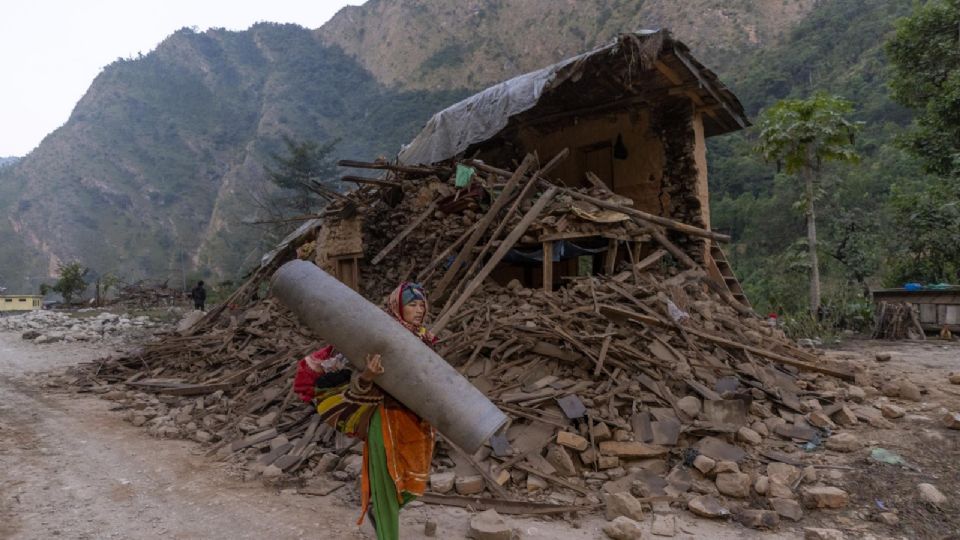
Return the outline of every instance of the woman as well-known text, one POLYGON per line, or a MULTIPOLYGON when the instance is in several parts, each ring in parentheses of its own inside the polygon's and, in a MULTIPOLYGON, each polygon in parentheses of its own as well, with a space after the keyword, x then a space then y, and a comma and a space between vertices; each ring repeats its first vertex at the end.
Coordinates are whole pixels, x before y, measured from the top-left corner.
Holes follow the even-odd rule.
MULTIPOLYGON (((329 346, 313 353, 300 361, 293 388, 304 401, 313 403, 322 419, 343 433, 364 440, 362 484, 362 512, 358 525, 362 523, 365 514, 369 514, 379 540, 393 540, 399 538, 399 509, 425 491, 434 444, 434 433, 430 425, 372 383, 385 370, 379 354, 367 356, 365 369, 359 373, 351 373, 349 361, 329 346)), ((398 322, 429 346, 433 346, 437 339, 422 325, 429 305, 421 285, 403 282, 388 297, 388 310, 398 322)))

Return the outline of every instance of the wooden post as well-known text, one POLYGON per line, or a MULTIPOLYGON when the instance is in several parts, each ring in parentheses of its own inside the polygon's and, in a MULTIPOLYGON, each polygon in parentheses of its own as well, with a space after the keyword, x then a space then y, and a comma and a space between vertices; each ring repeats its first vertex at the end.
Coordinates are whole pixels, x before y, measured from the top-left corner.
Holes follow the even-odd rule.
POLYGON ((543 284, 542 284, 544 292, 552 292, 553 274, 553 249, 554 245, 553 241, 547 241, 542 243, 543 249, 543 265, 542 276, 543 284))
POLYGON ((618 240, 611 238, 608 242, 608 248, 605 259, 605 275, 611 275, 614 273, 618 254, 618 240))

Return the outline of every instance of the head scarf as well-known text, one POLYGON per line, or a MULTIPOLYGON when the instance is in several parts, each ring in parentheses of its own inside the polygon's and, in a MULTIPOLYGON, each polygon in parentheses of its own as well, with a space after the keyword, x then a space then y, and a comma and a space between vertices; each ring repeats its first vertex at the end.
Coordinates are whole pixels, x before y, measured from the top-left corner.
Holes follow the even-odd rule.
POLYGON ((425 326, 419 326, 403 319, 403 306, 415 300, 422 300, 425 305, 425 310, 429 309, 425 292, 423 288, 420 284, 407 282, 401 282, 399 286, 388 296, 388 307, 389 311, 399 323, 409 330, 415 335, 429 345, 433 345, 437 340, 435 336, 429 332, 425 326))

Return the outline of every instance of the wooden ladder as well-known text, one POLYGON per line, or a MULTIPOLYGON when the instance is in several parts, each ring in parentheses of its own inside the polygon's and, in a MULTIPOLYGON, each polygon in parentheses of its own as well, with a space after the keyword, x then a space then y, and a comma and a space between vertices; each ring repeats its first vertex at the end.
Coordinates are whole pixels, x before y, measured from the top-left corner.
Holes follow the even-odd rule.
POLYGON ((711 242, 711 254, 716 266, 723 278, 724 283, 736 300, 748 307, 752 307, 742 288, 741 284, 735 275, 731 266, 724 252, 715 242, 711 242))

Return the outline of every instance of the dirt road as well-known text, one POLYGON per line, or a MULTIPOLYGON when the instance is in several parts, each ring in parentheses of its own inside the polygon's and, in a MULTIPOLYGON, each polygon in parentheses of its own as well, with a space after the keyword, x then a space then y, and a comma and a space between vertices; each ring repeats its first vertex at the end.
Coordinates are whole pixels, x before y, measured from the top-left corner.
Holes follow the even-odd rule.
MULTIPOLYGON (((297 494, 235 479, 192 442, 154 439, 121 419, 121 413, 109 410, 114 404, 91 395, 44 391, 42 374, 107 355, 113 352, 77 343, 36 346, 13 334, 0 332, 0 538, 21 539, 158 539, 373 539, 372 530, 356 528, 357 506, 340 492, 323 498, 297 494)), ((402 536, 406 539, 422 540, 425 520, 438 523, 437 539, 464 539, 471 514, 464 510, 415 504, 401 515, 402 536)), ((524 540, 590 539, 605 538, 599 528, 606 522, 598 516, 581 518, 577 523, 556 519, 511 519, 524 540)), ((678 539, 801 538, 797 531, 764 534, 734 525, 693 519, 688 513, 677 511, 678 539)))

